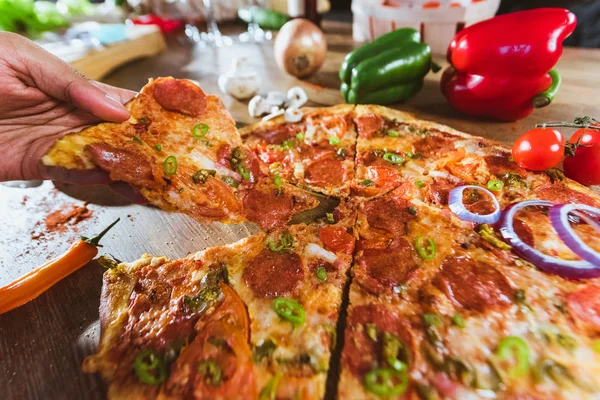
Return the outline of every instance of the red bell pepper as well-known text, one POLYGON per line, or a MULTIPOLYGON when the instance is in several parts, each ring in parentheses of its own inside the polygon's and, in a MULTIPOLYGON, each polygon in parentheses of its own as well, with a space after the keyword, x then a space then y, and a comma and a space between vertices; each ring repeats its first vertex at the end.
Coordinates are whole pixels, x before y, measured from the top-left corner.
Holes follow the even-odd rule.
POLYGON ((512 121, 528 116, 534 108, 548 106, 556 94, 560 85, 560 76, 557 71, 551 70, 558 61, 562 53, 562 41, 575 30, 576 16, 564 8, 545 8, 518 12, 499 16, 473 25, 463 30, 456 35, 449 47, 447 57, 451 65, 444 73, 441 84, 442 92, 454 108, 467 114, 492 118, 508 121, 512 121))

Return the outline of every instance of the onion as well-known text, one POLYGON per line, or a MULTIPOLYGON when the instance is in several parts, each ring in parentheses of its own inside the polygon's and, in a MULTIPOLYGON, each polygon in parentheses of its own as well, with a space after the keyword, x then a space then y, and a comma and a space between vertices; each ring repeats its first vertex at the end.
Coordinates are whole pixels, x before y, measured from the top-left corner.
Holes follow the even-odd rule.
POLYGON ((274 49, 275 58, 278 65, 281 69, 289 74, 299 78, 305 77, 311 74, 320 68, 324 62, 327 50, 327 46, 324 34, 316 25, 305 19, 295 19, 286 23, 279 32, 275 40, 274 49))
POLYGON ((464 186, 460 186, 450 191, 448 203, 451 211, 461 219, 468 222, 473 222, 479 224, 495 224, 500 218, 501 212, 499 203, 493 194, 488 190, 478 186, 472 185, 466 185, 464 186), (465 208, 462 197, 465 189, 473 189, 485 192, 493 201, 495 208, 494 212, 489 214, 481 215, 471 212, 465 208))
MULTIPOLYGON (((600 209, 581 204, 556 205, 550 209, 549 214, 550 220, 560 239, 576 254, 584 260, 600 268, 600 254, 581 240, 574 231, 568 219, 569 214, 575 211, 583 211, 600 217, 600 209)), ((600 233, 600 225, 590 217, 582 213, 576 213, 576 215, 585 221, 597 231, 600 233)))
POLYGON ((513 221, 515 216, 518 211, 526 207, 533 206, 540 206, 551 207, 550 211, 552 211, 554 204, 548 201, 536 200, 530 200, 514 203, 505 209, 500 222, 500 233, 505 240, 512 246, 514 251, 537 267, 547 272, 552 273, 568 278, 579 279, 588 278, 592 278, 600 276, 600 267, 596 266, 585 260, 577 261, 569 260, 565 260, 547 255, 528 245, 521 240, 515 231, 513 221))

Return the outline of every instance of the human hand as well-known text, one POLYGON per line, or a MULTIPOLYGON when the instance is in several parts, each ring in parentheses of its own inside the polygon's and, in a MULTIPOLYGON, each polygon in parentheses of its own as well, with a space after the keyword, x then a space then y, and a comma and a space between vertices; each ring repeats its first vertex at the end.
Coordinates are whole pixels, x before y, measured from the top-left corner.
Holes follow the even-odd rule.
MULTIPOLYGON (((122 105, 135 96, 135 92, 114 87, 90 80, 73 69, 66 63, 42 49, 27 39, 15 34, 0 32, 0 108, 0 146, 4 153, 0 160, 0 181, 17 180, 50 179, 63 182, 84 185, 112 184, 107 172, 99 170, 81 171, 44 167, 39 160, 54 142, 67 133, 79 131, 87 126, 103 121, 121 122, 129 118, 129 111, 122 105)), ((136 202, 142 201, 140 197, 121 185, 114 184, 118 191, 136 202)))

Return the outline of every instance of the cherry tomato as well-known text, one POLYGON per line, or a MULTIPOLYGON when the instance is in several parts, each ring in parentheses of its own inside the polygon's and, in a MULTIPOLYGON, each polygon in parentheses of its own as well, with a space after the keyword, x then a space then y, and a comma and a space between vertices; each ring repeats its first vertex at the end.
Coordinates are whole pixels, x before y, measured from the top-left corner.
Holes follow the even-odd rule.
POLYGON ((584 185, 600 185, 600 131, 593 129, 584 128, 577 130, 568 142, 576 145, 579 139, 579 145, 575 150, 575 155, 572 157, 567 157, 564 162, 564 171, 566 176, 584 185))
POLYGON ((515 161, 522 168, 535 171, 540 171, 555 167, 562 161, 564 154, 564 147, 565 143, 564 138, 561 133, 554 129, 544 128, 537 128, 526 132, 517 139, 514 144, 512 150, 512 154, 515 161))

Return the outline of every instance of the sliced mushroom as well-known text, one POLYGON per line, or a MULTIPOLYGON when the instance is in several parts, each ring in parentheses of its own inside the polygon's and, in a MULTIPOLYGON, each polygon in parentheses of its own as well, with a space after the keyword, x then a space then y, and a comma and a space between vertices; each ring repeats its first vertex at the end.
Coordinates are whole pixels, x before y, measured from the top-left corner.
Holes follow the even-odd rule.
POLYGON ((285 121, 293 123, 298 122, 302 119, 303 115, 303 111, 297 108, 293 107, 290 107, 285 110, 285 121))
POLYGON ((285 110, 278 107, 273 107, 270 114, 262 118, 262 121, 267 121, 277 117, 285 114, 285 110))
POLYGON ((264 98, 259 95, 253 97, 250 101, 248 105, 248 111, 251 116, 256 118, 261 116, 264 114, 269 112, 270 108, 266 102, 264 98))
POLYGON ((283 92, 275 91, 271 91, 267 93, 267 95, 265 101, 272 107, 276 106, 279 107, 283 106, 286 98, 284 93, 283 92))
POLYGON ((288 90, 287 95, 287 105, 290 107, 299 108, 303 106, 307 102, 308 98, 306 93, 300 86, 295 86, 288 90))

